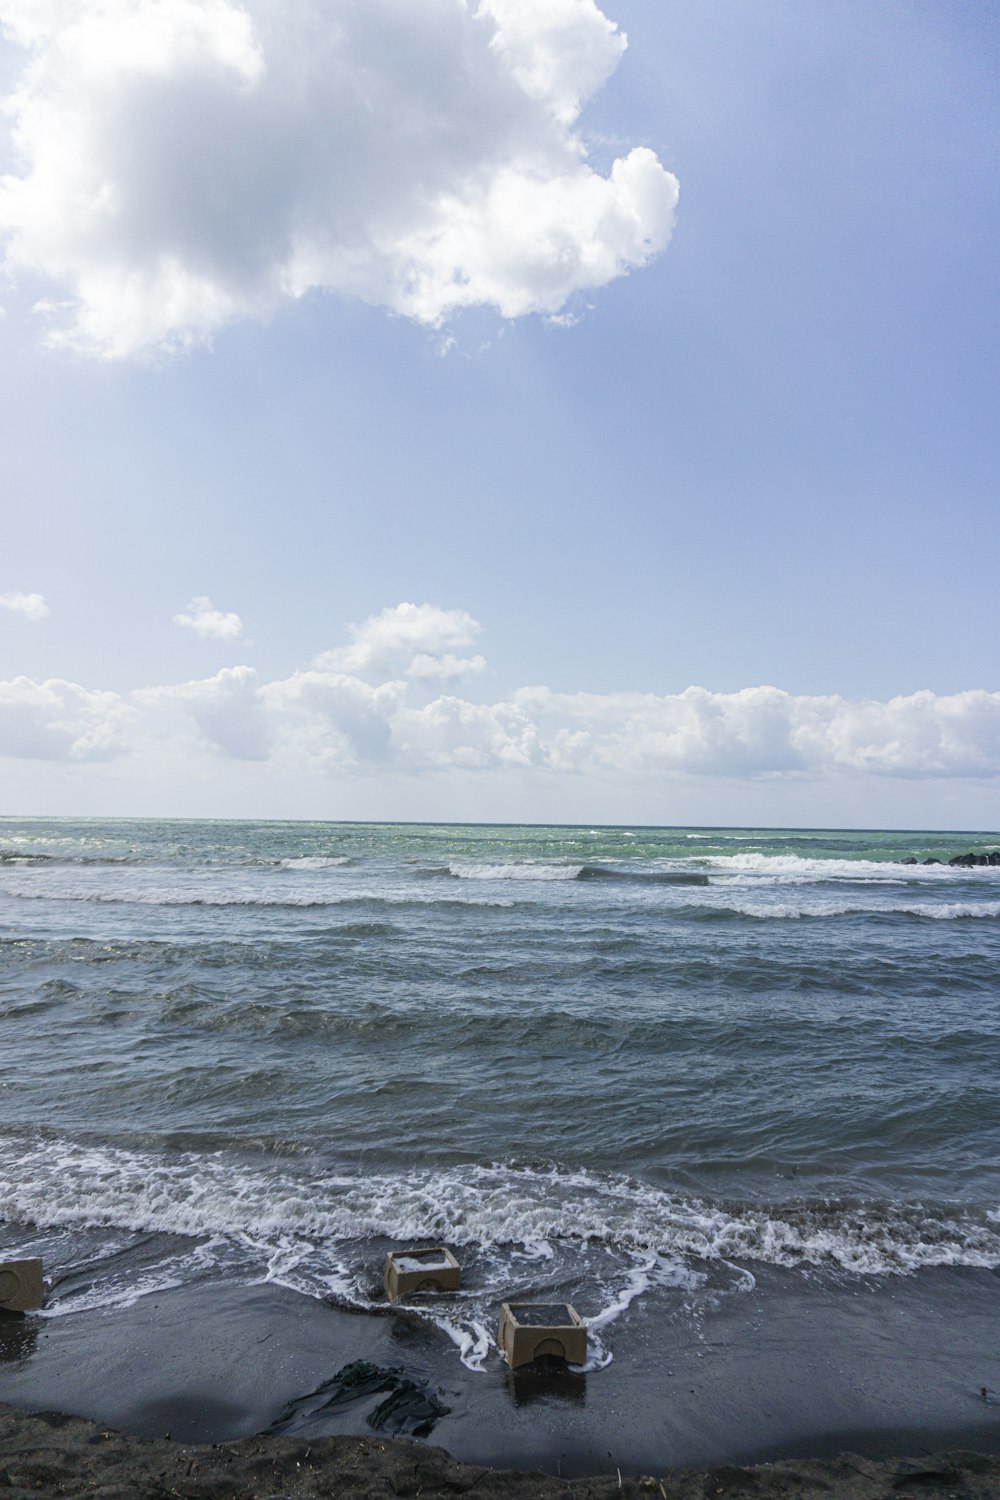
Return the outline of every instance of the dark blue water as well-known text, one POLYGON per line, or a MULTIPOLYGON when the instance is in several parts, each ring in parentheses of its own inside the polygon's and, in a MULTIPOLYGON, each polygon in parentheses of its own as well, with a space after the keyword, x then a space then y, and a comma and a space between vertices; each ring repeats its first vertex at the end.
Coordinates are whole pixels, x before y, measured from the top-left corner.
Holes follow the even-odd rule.
POLYGON ((761 1262, 854 1276, 914 1274, 927 1265, 1000 1266, 1000 870, 899 863, 1000 847, 997 835, 686 829, 622 829, 0 820, 0 1249, 42 1252, 57 1278, 50 1313, 123 1302, 165 1285, 208 1277, 267 1278, 362 1307, 378 1296, 378 1262, 387 1244, 437 1239, 462 1247, 479 1289, 441 1321, 473 1367, 492 1357, 491 1302, 512 1283, 567 1292, 596 1322, 598 1363, 613 1350, 615 1317, 637 1296, 695 1296, 701 1287, 741 1289, 761 1262))

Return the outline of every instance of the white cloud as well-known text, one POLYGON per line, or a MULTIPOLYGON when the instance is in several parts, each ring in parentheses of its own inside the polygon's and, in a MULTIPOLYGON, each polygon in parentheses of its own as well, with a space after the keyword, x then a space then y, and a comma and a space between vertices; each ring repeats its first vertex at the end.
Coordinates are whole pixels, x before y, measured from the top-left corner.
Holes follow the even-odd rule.
POLYGON ((670 695, 632 693, 564 694, 528 688, 493 703, 478 703, 447 694, 422 705, 409 702, 406 682, 395 679, 376 688, 354 676, 312 670, 264 690, 272 712, 295 706, 299 719, 284 724, 284 745, 321 746, 324 761, 337 761, 337 735, 346 747, 342 767, 388 762, 409 773, 446 768, 547 770, 564 775, 648 780, 680 774, 757 780, 847 773, 881 777, 930 778, 1000 777, 1000 694, 977 691, 945 696, 924 692, 883 702, 853 701, 834 696, 795 696, 769 686, 722 694, 695 687, 670 695), (316 740, 312 730, 321 720, 324 734, 316 740))
POLYGON ((261 701, 256 671, 248 665, 221 669, 214 677, 177 685, 139 690, 134 695, 136 702, 149 709, 170 711, 193 718, 203 738, 226 755, 238 760, 261 761, 267 759, 271 744, 271 730, 261 701))
POLYGON ((51 761, 105 761, 127 753, 129 735, 135 716, 134 711, 115 693, 89 691, 75 684, 56 679, 39 683, 25 677, 0 682, 0 756, 51 761))
POLYGON ((719 694, 696 686, 674 695, 615 693, 602 695, 550 693, 547 689, 525 689, 513 698, 538 726, 548 764, 565 772, 653 775, 675 772, 745 778, 844 772, 907 777, 1000 777, 1000 694, 976 690, 947 696, 923 691, 884 702, 792 694, 767 686, 719 694))
POLYGON ((234 612, 224 612, 215 608, 208 596, 197 596, 186 607, 186 612, 181 612, 173 616, 173 623, 192 629, 200 636, 226 640, 237 640, 243 636, 243 626, 240 616, 234 612))
POLYGON ((322 653, 315 664, 318 669, 349 673, 382 675, 399 672, 422 678, 444 678, 483 670, 486 664, 483 658, 460 659, 449 653, 474 644, 482 630, 480 624, 466 611, 403 602, 350 627, 351 645, 322 653))
POLYGON ((973 690, 947 695, 923 691, 882 701, 793 694, 766 685, 723 694, 695 686, 678 693, 560 693, 543 686, 522 688, 491 701, 478 701, 433 687, 483 661, 453 654, 479 637, 480 624, 466 611, 406 603, 384 610, 351 629, 351 642, 286 677, 262 682, 250 666, 227 667, 207 679, 137 690, 130 701, 64 681, 0 683, 0 756, 54 760, 102 760, 132 752, 135 765, 165 753, 171 765, 197 772, 209 745, 214 759, 260 763, 257 775, 293 778, 297 786, 347 776, 420 778, 445 773, 514 773, 547 785, 651 789, 679 777, 762 785, 850 778, 858 783, 1000 781, 1000 692, 973 690))
POLYGON ((0 595, 0 607, 19 614, 30 620, 39 620, 48 616, 50 611, 43 595, 36 593, 9 592, 0 595))
POLYGON ((497 26, 490 45, 504 60, 517 81, 529 96, 545 104, 562 123, 569 125, 576 119, 584 103, 600 89, 616 66, 627 45, 625 37, 591 0, 508 0, 481 0, 480 11, 493 19, 497 26))
POLYGON ((593 167, 576 127, 581 109, 619 62, 626 40, 592 0, 306 0, 280 7, 257 0, 0 0, 0 21, 26 51, 25 67, 8 104, 18 169, 0 181, 0 223, 8 270, 47 281, 71 306, 49 298, 50 339, 113 358, 186 346, 240 317, 265 317, 314 288, 334 290, 434 325, 464 306, 491 305, 507 317, 560 313, 570 298, 644 264, 669 241, 678 192, 676 179, 641 145, 617 159, 606 175, 593 167))
POLYGON ((392 721, 405 693, 405 685, 394 681, 375 686, 347 673, 314 669, 294 674, 290 679, 270 685, 263 696, 274 714, 284 719, 286 748, 328 768, 349 770, 386 761, 394 755, 392 721))
POLYGON ((541 767, 547 761, 546 751, 540 743, 538 726, 520 706, 511 702, 481 705, 444 695, 422 709, 403 709, 393 725, 403 758, 414 767, 441 769, 449 767, 478 770, 541 767))
POLYGON ((459 657, 451 653, 436 656, 424 652, 416 654, 406 669, 406 675, 414 680, 431 681, 445 681, 483 672, 487 666, 486 659, 480 654, 470 657, 459 657))

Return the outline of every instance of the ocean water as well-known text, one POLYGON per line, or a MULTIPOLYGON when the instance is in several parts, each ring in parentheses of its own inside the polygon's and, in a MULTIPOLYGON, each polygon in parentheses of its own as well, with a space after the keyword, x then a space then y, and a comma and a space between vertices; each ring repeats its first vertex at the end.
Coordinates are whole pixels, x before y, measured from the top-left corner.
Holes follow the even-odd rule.
POLYGON ((916 1276, 930 1266, 1000 1267, 1000 869, 899 864, 1000 847, 998 835, 754 830, 0 819, 0 1254, 42 1254, 53 1285, 45 1317, 124 1305, 171 1286, 222 1280, 271 1281, 356 1310, 384 1308, 380 1264, 388 1247, 448 1242, 464 1262, 462 1293, 417 1307, 471 1371, 499 1362, 494 1339, 499 1302, 511 1296, 565 1298, 590 1320, 593 1369, 608 1363, 636 1299, 696 1310, 700 1299, 747 1296, 764 1264, 837 1281, 916 1276))

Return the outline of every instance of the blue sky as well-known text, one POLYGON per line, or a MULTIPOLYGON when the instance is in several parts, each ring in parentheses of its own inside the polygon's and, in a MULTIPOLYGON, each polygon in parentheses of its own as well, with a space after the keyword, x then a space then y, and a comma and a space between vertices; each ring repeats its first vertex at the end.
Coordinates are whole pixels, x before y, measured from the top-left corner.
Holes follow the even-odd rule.
POLYGON ((63 0, 0 0, 10 137, 1 144, 0 240, 8 257, 0 335, 0 450, 4 535, 0 576, 0 749, 5 811, 993 826, 1000 824, 996 486, 997 13, 992 5, 606 0, 493 0, 485 15, 458 0, 379 0, 333 44, 331 28, 354 8, 305 1, 277 23, 266 6, 207 0, 86 0, 92 29, 81 38, 63 0), (279 232, 306 223, 310 243, 283 260, 279 232), (313 52, 338 80, 300 82, 313 52), (169 286, 148 271, 167 257, 182 268, 169 286), (366 79, 365 110, 346 104, 366 79))

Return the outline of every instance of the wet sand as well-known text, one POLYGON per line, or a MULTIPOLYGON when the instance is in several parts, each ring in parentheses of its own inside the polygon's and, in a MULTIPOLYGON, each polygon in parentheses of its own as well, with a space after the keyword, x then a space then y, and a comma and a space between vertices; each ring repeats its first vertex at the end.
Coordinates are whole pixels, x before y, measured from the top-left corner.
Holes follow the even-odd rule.
POLYGON ((1000 1366, 1000 1278, 988 1271, 938 1269, 912 1277, 846 1282, 766 1269, 749 1297, 724 1299, 696 1319, 640 1301, 614 1326, 614 1363, 591 1374, 507 1370, 495 1357, 482 1372, 467 1370, 442 1331, 397 1309, 359 1315, 273 1285, 204 1284, 157 1293, 125 1307, 0 1322, 0 1493, 179 1495, 450 1494, 469 1488, 513 1495, 621 1493, 665 1496, 756 1495, 925 1495, 1000 1496, 1000 1366), (335 1378, 361 1361, 400 1384, 345 1393, 335 1378), (423 1441, 405 1437, 414 1412, 430 1425, 423 1441), (982 1458, 931 1457, 958 1448, 982 1458), (28 1413, 71 1412, 87 1421, 28 1413), (259 1436, 281 1422, 285 1436, 259 1436))
POLYGON ((756 1468, 723 1467, 635 1477, 615 1474, 566 1481, 545 1473, 516 1472, 459 1464, 441 1449, 398 1440, 380 1442, 370 1438, 324 1438, 310 1442, 277 1438, 253 1439, 212 1447, 128 1438, 83 1419, 52 1413, 33 1416, 0 1407, 0 1487, 11 1500, 37 1495, 100 1496, 105 1500, 170 1496, 225 1500, 252 1497, 408 1497, 441 1500, 465 1493, 525 1500, 700 1500, 716 1496, 737 1500, 916 1500, 916 1495, 991 1500, 1000 1492, 1000 1458, 959 1452, 879 1463, 845 1453, 834 1460, 787 1462, 756 1468))

